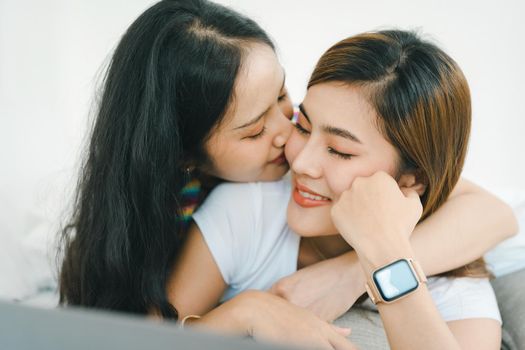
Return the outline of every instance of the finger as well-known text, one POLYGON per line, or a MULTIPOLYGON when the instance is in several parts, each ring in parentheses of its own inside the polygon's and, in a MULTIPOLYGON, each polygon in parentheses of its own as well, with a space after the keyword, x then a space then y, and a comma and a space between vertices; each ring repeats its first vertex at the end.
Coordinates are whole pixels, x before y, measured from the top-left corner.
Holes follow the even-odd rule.
POLYGON ((330 339, 330 343, 335 350, 355 350, 357 349, 354 344, 344 337, 337 335, 330 339))
POLYGON ((297 344, 303 346, 301 347, 306 347, 318 350, 332 350, 336 349, 332 344, 331 342, 325 339, 321 341, 312 343, 311 342, 307 344, 297 344))
POLYGON ((279 295, 275 284, 273 285, 272 285, 268 291, 271 294, 279 296, 277 295, 279 295))
POLYGON ((417 191, 411 188, 404 187, 400 187, 400 189, 406 198, 410 200, 410 203, 418 208, 418 210, 422 210, 422 206, 421 199, 417 191))
POLYGON ((336 332, 341 335, 345 337, 351 336, 350 335, 352 330, 350 329, 352 328, 340 327, 339 327, 335 325, 331 325, 336 332))
POLYGON ((403 193, 405 197, 410 198, 415 198, 415 197, 419 198, 419 195, 414 189, 406 187, 400 187, 401 192, 403 193))
POLYGON ((277 281, 279 282, 274 283, 270 289, 267 291, 272 294, 280 297, 286 299, 286 290, 284 286, 283 288, 282 280, 277 281))

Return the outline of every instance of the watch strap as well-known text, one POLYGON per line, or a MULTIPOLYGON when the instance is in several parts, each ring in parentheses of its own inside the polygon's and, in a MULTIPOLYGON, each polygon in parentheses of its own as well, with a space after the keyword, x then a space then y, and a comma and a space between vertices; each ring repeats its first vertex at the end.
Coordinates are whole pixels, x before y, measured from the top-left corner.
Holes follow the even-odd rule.
MULTIPOLYGON (((365 287, 366 291, 370 298, 373 303, 376 304, 380 302, 386 302, 382 297, 375 283, 373 278, 366 282, 365 287)), ((418 288, 421 283, 426 283, 427 279, 422 268, 419 263, 415 260, 410 258, 404 258, 402 259, 408 261, 408 264, 412 271, 413 271, 417 281, 418 281, 418 288)), ((375 270, 371 275, 373 276, 374 273, 384 267, 390 265, 388 264, 375 270)))

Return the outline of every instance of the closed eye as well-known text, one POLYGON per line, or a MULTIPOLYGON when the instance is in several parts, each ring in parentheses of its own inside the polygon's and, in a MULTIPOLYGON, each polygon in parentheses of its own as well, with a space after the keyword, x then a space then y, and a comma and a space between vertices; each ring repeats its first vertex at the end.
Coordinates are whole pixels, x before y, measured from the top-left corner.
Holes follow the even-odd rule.
POLYGON ((306 135, 310 134, 310 132, 302 127, 298 122, 292 122, 293 125, 300 134, 306 135))
POLYGON ((253 140, 257 139, 261 137, 265 134, 266 129, 265 125, 258 134, 253 135, 244 137, 241 139, 248 139, 253 140))
POLYGON ((345 160, 348 160, 354 157, 354 155, 350 154, 342 153, 336 150, 331 147, 328 147, 328 152, 333 155, 335 155, 335 156, 345 160))
POLYGON ((292 124, 300 134, 305 135, 311 134, 309 133, 311 132, 301 126, 299 121, 301 112, 299 110, 295 110, 294 112, 291 120, 292 124))

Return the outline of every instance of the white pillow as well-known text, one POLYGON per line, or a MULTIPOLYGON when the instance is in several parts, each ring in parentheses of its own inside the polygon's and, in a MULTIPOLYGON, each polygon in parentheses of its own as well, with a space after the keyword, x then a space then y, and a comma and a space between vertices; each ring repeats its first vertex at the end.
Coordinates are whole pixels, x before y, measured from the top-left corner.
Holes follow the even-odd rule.
POLYGON ((8 205, 13 202, 6 201, 0 204, 0 299, 13 300, 24 300, 45 291, 51 291, 56 290, 56 272, 54 261, 55 250, 53 248, 55 240, 55 229, 52 223, 48 222, 40 215, 33 211, 23 211, 14 205, 8 205))
POLYGON ((502 276, 524 268, 525 268, 525 191, 521 190, 498 190, 493 192, 512 207, 517 218, 520 227, 518 234, 504 241, 491 250, 484 256, 489 268, 493 272, 496 277, 502 276))

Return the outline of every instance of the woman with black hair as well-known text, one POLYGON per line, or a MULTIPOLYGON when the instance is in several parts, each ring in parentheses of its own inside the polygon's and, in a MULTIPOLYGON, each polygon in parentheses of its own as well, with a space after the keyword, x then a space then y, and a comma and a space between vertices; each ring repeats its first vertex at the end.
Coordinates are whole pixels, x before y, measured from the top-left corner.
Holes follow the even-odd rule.
MULTIPOLYGON (((168 319, 179 319, 178 312, 167 298, 166 287, 169 274, 184 241, 185 228, 193 210, 209 188, 222 179, 232 181, 268 181, 280 179, 289 170, 282 150, 292 128, 289 119, 293 111, 285 87, 283 70, 276 57, 273 44, 264 31, 254 22, 222 6, 199 0, 183 1, 165 0, 151 7, 133 23, 121 40, 112 58, 104 83, 104 88, 85 163, 82 169, 72 220, 62 231, 64 255, 60 276, 60 303, 143 314, 149 313, 168 319)), ((347 334, 310 313, 275 296, 252 292, 244 295, 218 309, 202 321, 214 329, 268 339, 280 339, 284 336, 294 339, 312 338, 312 342, 338 344, 337 349, 353 349, 351 345, 340 333, 347 334), (293 331, 300 320, 305 331, 293 331)))
POLYGON ((206 1, 162 1, 149 9, 134 22, 123 37, 114 54, 105 79, 103 92, 80 182, 73 220, 63 232, 67 249, 61 276, 62 302, 141 313, 155 307, 165 317, 176 317, 176 312, 166 298, 164 286, 171 266, 184 239, 184 219, 186 205, 196 201, 196 187, 186 187, 193 177, 219 178, 239 181, 280 179, 289 168, 280 157, 291 126, 284 114, 292 109, 284 87, 284 73, 275 56, 272 42, 257 24, 225 8, 206 1), (253 74, 266 74, 264 83, 269 91, 260 91, 261 108, 267 121, 263 131, 256 130, 264 120, 257 115, 242 115, 248 119, 257 116, 257 120, 237 120, 229 109, 237 76, 251 53, 264 56, 256 61, 253 74), (233 149, 245 149, 234 144, 223 150, 224 142, 216 137, 225 133, 214 132, 232 119, 239 124, 234 132, 243 137, 242 142, 252 147, 247 151, 263 160, 244 156, 245 161, 233 169, 222 167, 241 158, 233 149))
MULTIPOLYGON (((179 314, 167 291, 168 282, 185 240, 185 232, 193 211, 213 186, 220 181, 273 181, 281 178, 289 169, 283 153, 284 146, 291 132, 292 105, 286 92, 284 72, 275 54, 273 44, 267 35, 255 22, 225 7, 203 0, 164 0, 149 8, 131 25, 121 40, 113 56, 105 78, 103 92, 78 186, 72 218, 62 232, 64 256, 60 277, 60 302, 64 305, 75 305, 143 314, 152 313, 167 319, 179 319, 179 314)), ((278 340, 311 340, 311 344, 337 344, 337 349, 350 346, 339 334, 347 331, 332 327, 312 314, 268 293, 246 292, 212 311, 200 322, 216 329, 278 340)), ((505 237, 507 231, 494 238, 493 228, 507 215, 507 208, 491 196, 480 190, 468 192, 462 209, 478 220, 469 209, 470 200, 483 200, 491 215, 481 233, 461 232, 464 245, 476 239, 480 252, 505 237), (487 238, 479 245, 480 236, 486 232, 487 238)), ((452 215, 466 215, 456 210, 452 215)))

